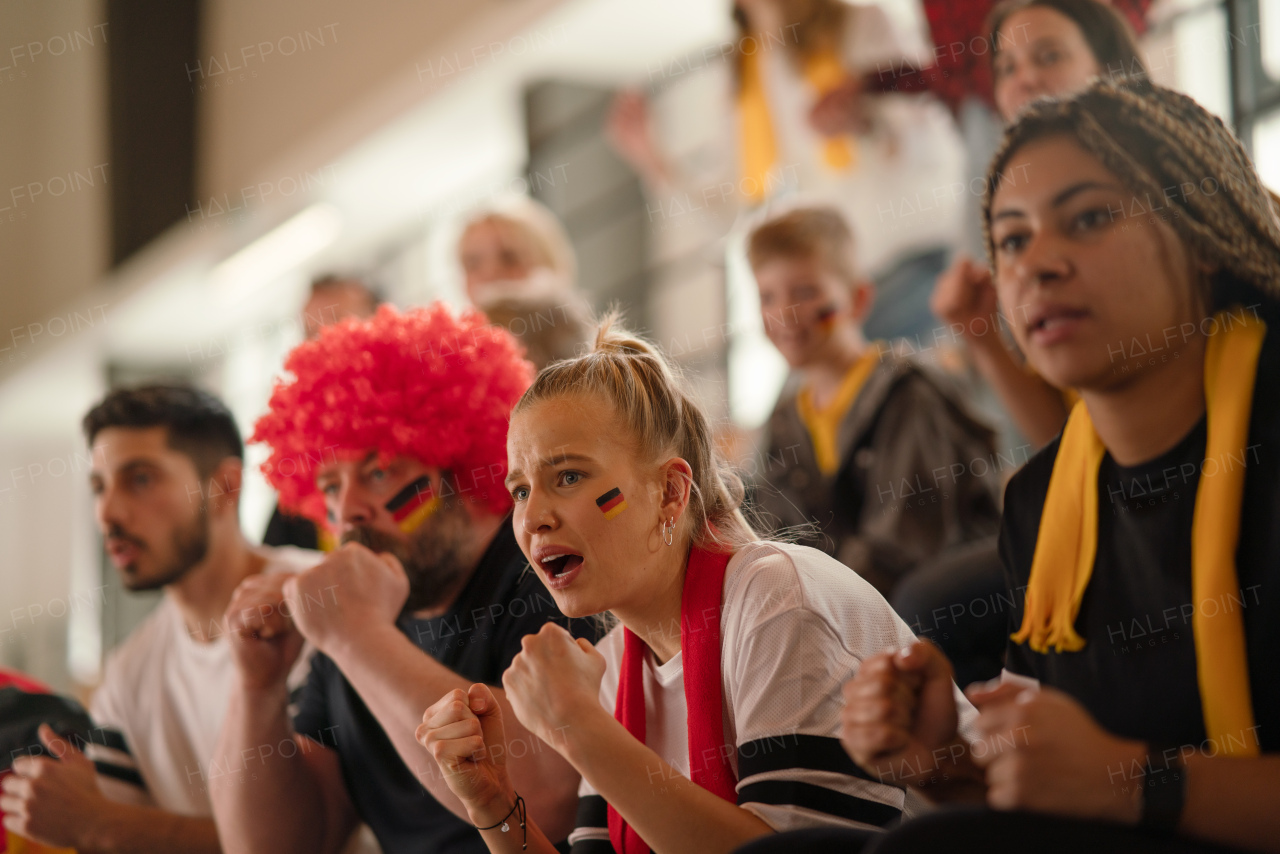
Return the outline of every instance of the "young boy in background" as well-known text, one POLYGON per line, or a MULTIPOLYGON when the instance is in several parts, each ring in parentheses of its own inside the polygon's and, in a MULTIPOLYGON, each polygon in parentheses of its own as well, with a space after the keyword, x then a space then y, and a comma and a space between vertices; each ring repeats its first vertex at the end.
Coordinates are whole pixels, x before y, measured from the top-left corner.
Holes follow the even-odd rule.
MULTIPOLYGON (((748 237, 747 253, 759 290, 766 334, 797 375, 780 397, 767 426, 767 454, 756 500, 771 522, 785 526, 808 525, 809 543, 827 551, 877 586, 919 634, 929 634, 932 610, 996 591, 1002 582, 994 542, 999 520, 999 492, 1005 478, 1020 462, 996 455, 993 432, 970 413, 943 378, 893 353, 889 346, 866 341, 861 327, 874 302, 874 287, 857 272, 853 234, 838 212, 827 208, 797 208, 760 224, 748 237)), ((949 624, 933 638, 961 658, 971 654, 972 626, 949 624)), ((976 678, 998 674, 998 660, 969 674, 976 678)))

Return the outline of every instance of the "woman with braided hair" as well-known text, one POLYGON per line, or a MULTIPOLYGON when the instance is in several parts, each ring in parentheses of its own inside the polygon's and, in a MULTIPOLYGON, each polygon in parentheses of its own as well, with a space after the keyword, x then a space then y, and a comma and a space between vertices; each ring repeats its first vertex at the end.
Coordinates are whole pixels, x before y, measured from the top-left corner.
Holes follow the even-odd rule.
POLYGON ((1103 82, 1069 101, 1037 103, 1009 130, 989 170, 984 216, 999 301, 1030 364, 1050 382, 1081 393, 1062 433, 1016 475, 1007 489, 1000 549, 1010 587, 1026 593, 1011 611, 1011 637, 1002 681, 970 691, 983 739, 968 744, 955 734, 953 704, 938 688, 951 672, 935 649, 921 642, 867 662, 845 689, 843 744, 864 769, 916 786, 933 801, 984 802, 988 810, 935 813, 884 839, 877 851, 924 850, 978 839, 997 850, 1033 842, 1040 851, 1118 850, 1139 851, 1280 850, 1280 685, 1274 665, 1280 647, 1280 404, 1274 390, 1280 364, 1280 281, 1280 221, 1243 148, 1221 122, 1185 96, 1148 84, 1103 82))
MULTIPOLYGON (((1070 97, 1101 77, 1147 76, 1133 29, 1120 11, 1102 0, 1000 0, 987 15, 988 60, 994 82, 992 96, 1004 121, 1010 122, 1038 96, 1070 97)), ((1061 430, 1075 393, 1052 386, 1008 346, 989 266, 960 253, 935 283, 930 307, 962 345, 969 360, 1033 451, 1048 443, 1061 430)), ((937 642, 950 659, 962 684, 998 675, 1005 652, 1004 612, 996 607, 955 608, 955 603, 996 602, 1006 593, 994 535, 920 566, 894 590, 891 602, 899 613, 916 616, 917 631, 937 642)), ((975 170, 983 170, 996 140, 972 153, 975 170)), ((1139 20, 1148 2, 1128 2, 1129 21, 1139 20)), ((980 229, 974 228, 973 242, 980 239, 980 229)))

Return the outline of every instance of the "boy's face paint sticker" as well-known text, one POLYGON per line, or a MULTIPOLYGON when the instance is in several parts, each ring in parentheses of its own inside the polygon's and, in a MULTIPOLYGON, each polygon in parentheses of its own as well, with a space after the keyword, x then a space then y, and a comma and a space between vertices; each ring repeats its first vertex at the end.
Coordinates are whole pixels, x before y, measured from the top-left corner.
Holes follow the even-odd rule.
POLYGON ((611 520, 625 510, 627 506, 626 501, 619 488, 615 488, 607 492, 596 499, 596 504, 604 514, 606 519, 611 520))
POLYGON ((409 534, 419 527, 439 509, 441 498, 435 495, 430 486, 430 477, 422 476, 402 489, 385 505, 402 533, 409 534))
POLYGON ((826 305, 818 311, 816 318, 817 327, 823 332, 828 334, 835 328, 838 311, 835 305, 826 305))

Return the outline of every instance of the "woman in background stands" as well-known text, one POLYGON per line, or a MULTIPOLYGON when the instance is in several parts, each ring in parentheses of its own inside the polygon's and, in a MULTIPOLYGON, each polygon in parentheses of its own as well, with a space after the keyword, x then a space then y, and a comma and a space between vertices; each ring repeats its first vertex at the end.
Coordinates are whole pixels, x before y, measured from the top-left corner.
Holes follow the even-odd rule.
MULTIPOLYGON (((994 80, 994 99, 1002 118, 1009 123, 1036 97, 1073 95, 1098 79, 1146 78, 1146 68, 1132 29, 1118 11, 1099 0, 1007 0, 993 9, 989 24, 990 59, 994 80)), ((977 370, 995 391, 1021 433, 1038 449, 1057 435, 1075 398, 1073 392, 1056 389, 1011 353, 1000 330, 996 297, 989 268, 960 255, 938 280, 931 302, 934 313, 960 335, 977 370)), ((1025 307, 1005 307, 1007 323, 1016 323, 1025 307)))

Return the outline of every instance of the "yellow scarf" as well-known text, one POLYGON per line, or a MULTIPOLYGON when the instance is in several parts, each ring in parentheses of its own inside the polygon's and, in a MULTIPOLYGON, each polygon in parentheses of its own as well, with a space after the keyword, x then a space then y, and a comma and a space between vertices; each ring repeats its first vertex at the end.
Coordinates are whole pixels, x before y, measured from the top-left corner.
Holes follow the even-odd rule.
POLYGON ((30 840, 9 831, 7 838, 7 854, 76 854, 75 849, 65 848, 52 848, 30 840))
MULTIPOLYGON (((757 50, 741 56, 741 76, 738 101, 741 124, 741 157, 744 181, 743 190, 756 204, 766 197, 767 178, 777 159, 777 146, 757 50)), ((804 63, 804 77, 812 89, 822 96, 844 83, 849 78, 834 50, 824 49, 807 58, 804 63)), ((850 137, 831 137, 823 141, 823 160, 833 171, 846 171, 856 163, 856 143, 850 137)))
POLYGON ((841 423, 879 361, 880 348, 873 343, 847 372, 835 397, 826 407, 819 409, 813 404, 809 387, 802 388, 797 397, 797 407, 801 418, 810 434, 818 467, 824 475, 834 474, 839 466, 838 432, 841 423))
MULTIPOLYGON (((1228 465, 1229 455, 1247 447, 1249 422, 1258 359, 1267 328, 1253 316, 1241 321, 1228 311, 1216 315, 1218 333, 1208 338, 1205 356, 1205 390, 1207 414, 1206 458, 1220 461, 1216 474, 1200 477, 1194 509, 1192 533, 1192 592, 1195 605, 1192 622, 1202 709, 1208 736, 1233 755, 1257 755, 1257 739, 1247 737, 1254 726, 1242 615, 1238 609, 1218 608, 1207 614, 1202 603, 1239 594, 1235 563, 1245 476, 1244 466, 1228 465)), ((1027 590, 1023 624, 1012 639, 1042 653, 1080 650, 1085 643, 1073 626, 1095 562, 1098 532, 1098 471, 1105 449, 1091 422, 1086 406, 1081 402, 1074 407, 1064 429, 1047 492, 1027 590)))

